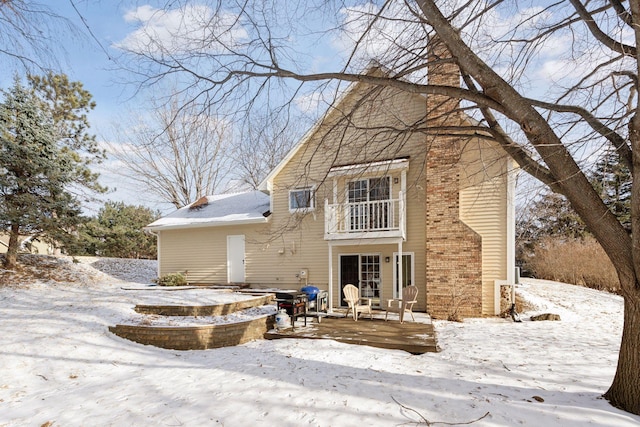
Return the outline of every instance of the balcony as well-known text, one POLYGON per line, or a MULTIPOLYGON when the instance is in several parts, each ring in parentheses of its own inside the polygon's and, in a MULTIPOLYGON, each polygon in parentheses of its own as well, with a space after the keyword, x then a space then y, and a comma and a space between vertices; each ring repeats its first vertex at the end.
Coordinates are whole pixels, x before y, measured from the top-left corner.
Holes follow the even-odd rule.
POLYGON ((358 239, 372 239, 390 237, 406 239, 406 230, 405 198, 403 192, 399 192, 398 199, 394 199, 336 204, 329 204, 329 200, 325 200, 325 240, 358 239))

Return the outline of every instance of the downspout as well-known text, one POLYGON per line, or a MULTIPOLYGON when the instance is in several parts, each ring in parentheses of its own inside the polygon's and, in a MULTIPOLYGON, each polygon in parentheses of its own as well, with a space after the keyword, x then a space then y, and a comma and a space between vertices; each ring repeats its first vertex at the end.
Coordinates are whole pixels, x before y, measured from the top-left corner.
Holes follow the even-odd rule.
MULTIPOLYGON (((516 181, 518 170, 513 159, 507 159, 507 190, 506 234, 506 258, 507 273, 506 271, 507 284, 511 286, 511 301, 512 311, 515 311, 515 303, 516 299, 515 292, 516 279, 515 250, 515 201, 516 181)), ((499 287, 495 298, 497 302, 494 306, 494 313, 497 315, 500 311, 500 303, 501 293, 499 287)))
POLYGON ((515 202, 516 180, 519 169, 514 165, 514 161, 509 159, 507 163, 507 217, 507 281, 511 284, 515 284, 515 271, 516 267, 515 262, 515 231, 516 227, 515 212, 515 202))

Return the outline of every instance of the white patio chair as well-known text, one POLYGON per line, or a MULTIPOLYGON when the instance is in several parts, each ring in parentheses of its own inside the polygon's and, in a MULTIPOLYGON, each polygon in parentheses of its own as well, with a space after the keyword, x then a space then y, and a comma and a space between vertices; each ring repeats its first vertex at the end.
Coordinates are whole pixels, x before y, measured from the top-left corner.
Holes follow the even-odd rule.
POLYGON ((369 298, 360 298, 359 291, 357 287, 351 284, 348 284, 343 288, 344 298, 348 305, 348 309, 345 317, 349 316, 349 312, 352 312, 354 321, 358 321, 358 314, 361 313, 368 312, 371 319, 372 319, 372 313, 371 308, 372 300, 369 298))
POLYGON ((414 284, 403 289, 402 295, 402 299, 394 299, 388 300, 387 306, 385 309, 385 322, 387 319, 388 313, 391 312, 398 313, 400 322, 403 323, 405 313, 409 313, 415 323, 414 316, 412 312, 413 305, 417 303, 418 288, 414 284))

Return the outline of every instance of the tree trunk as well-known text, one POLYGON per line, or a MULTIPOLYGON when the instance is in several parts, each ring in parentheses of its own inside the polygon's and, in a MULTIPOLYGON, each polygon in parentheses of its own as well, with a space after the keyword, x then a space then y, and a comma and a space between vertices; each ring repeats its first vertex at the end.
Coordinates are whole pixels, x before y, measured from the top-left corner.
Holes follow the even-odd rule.
POLYGON ((17 257, 19 246, 19 231, 20 227, 19 224, 12 223, 11 226, 9 242, 7 251, 4 262, 4 267, 8 269, 12 269, 16 267, 17 261, 17 257))
MULTIPOLYGON (((503 107, 501 113, 518 124, 530 143, 543 160, 555 184, 554 190, 566 196, 575 210, 604 249, 617 271, 625 301, 624 317, 625 321, 617 371, 613 383, 605 396, 614 405, 628 412, 640 414, 640 285, 637 280, 640 276, 640 112, 634 115, 629 125, 629 140, 631 144, 633 173, 632 188, 632 231, 631 236, 604 203, 551 125, 534 106, 529 99, 524 97, 470 49, 462 40, 459 32, 443 14, 433 0, 416 0, 424 15, 439 37, 445 43, 463 72, 473 77, 482 90, 483 94, 503 107)), ((640 0, 630 1, 634 24, 640 22, 640 0)), ((633 25, 636 37, 636 46, 640 45, 640 27, 633 25)), ((640 74, 640 61, 636 62, 640 74)))
MULTIPOLYGON (((635 296, 625 297, 624 314, 624 323, 623 332, 616 373, 612 384, 604 396, 612 405, 629 412, 640 415, 640 371, 637 366, 640 366, 640 305, 638 302, 640 299, 640 291, 637 291, 635 296)), ((635 289, 640 289, 640 284, 636 283, 635 289)))

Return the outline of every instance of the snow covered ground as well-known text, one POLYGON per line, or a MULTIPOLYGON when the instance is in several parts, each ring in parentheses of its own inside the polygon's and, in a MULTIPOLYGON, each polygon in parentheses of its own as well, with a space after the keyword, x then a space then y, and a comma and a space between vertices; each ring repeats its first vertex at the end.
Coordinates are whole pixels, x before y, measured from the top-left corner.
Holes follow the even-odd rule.
MULTIPOLYGON (((80 283, 37 282, 27 286, 0 286, 0 426, 196 426, 207 425, 242 426, 253 425, 276 426, 394 426, 442 422, 489 426, 639 426, 640 418, 615 409, 602 398, 614 374, 622 325, 622 298, 584 288, 538 280, 527 280, 517 291, 538 307, 534 313, 551 312, 562 316, 562 322, 513 322, 501 319, 474 319, 459 323, 435 321, 441 353, 415 356, 404 352, 343 344, 327 340, 291 340, 255 341, 241 346, 203 351, 174 351, 145 346, 113 336, 106 328, 113 324, 138 320, 132 306, 169 297, 173 303, 181 292, 125 290, 147 286, 155 275, 155 262, 86 258, 79 264, 63 264, 80 283)), ((185 299, 207 298, 194 292, 183 294, 185 299)))

